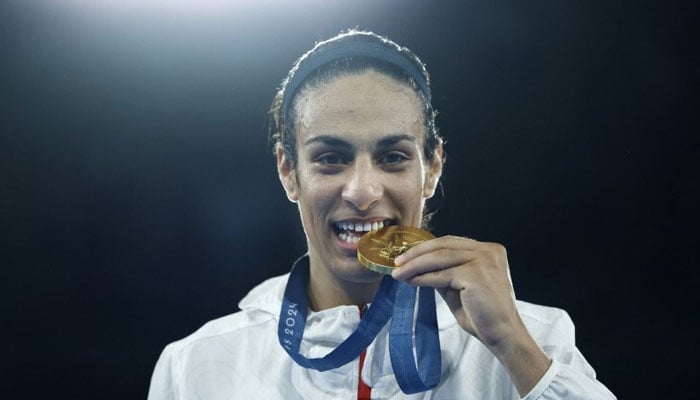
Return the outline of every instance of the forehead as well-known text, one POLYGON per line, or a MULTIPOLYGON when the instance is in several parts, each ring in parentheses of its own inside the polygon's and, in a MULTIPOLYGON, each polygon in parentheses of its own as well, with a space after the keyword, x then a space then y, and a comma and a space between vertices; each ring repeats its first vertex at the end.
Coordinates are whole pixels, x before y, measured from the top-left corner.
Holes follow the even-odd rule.
POLYGON ((330 134, 342 135, 351 138, 360 139, 365 138, 370 139, 376 135, 395 134, 405 134, 416 136, 417 142, 422 142, 425 130, 423 110, 420 97, 411 87, 383 74, 371 70, 357 74, 344 75, 319 86, 305 90, 301 95, 297 104, 297 132, 301 143, 311 135, 330 134))

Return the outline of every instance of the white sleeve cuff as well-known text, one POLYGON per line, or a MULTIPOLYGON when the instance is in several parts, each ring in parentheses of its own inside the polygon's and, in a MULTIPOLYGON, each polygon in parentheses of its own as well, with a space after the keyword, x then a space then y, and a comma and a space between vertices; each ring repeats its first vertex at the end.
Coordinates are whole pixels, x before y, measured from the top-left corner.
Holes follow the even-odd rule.
POLYGON ((558 374, 561 368, 561 364, 553 358, 551 364, 548 369, 534 388, 526 395, 521 400, 534 400, 539 398, 550 385, 555 376, 558 374))
POLYGON ((616 399, 615 395, 611 392, 601 383, 595 379, 595 376, 589 376, 584 373, 576 371, 558 361, 553 359, 549 368, 533 389, 522 399, 527 400, 580 399, 594 399, 598 400, 607 399, 616 399))

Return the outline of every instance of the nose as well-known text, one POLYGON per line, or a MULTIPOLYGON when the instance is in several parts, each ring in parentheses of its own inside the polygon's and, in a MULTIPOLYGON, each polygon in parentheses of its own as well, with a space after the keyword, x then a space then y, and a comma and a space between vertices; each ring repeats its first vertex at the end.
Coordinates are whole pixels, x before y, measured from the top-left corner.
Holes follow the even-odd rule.
POLYGON ((367 211, 383 197, 383 186, 381 182, 379 171, 376 171, 373 163, 371 159, 356 159, 351 168, 349 177, 343 188, 342 198, 358 211, 367 211))

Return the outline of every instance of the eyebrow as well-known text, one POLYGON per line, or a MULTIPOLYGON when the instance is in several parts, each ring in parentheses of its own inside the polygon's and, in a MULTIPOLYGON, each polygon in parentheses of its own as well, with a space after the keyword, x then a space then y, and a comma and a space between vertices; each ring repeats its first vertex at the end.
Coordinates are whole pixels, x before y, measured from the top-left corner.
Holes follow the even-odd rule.
MULTIPOLYGON (((320 143, 334 147, 349 148, 353 147, 351 144, 344 140, 332 135, 319 135, 308 139, 304 143, 305 146, 315 143, 320 143)), ((377 147, 389 147, 403 141, 408 141, 412 143, 416 143, 416 137, 406 134, 393 134, 380 139, 377 143, 377 147)))
POLYGON ((319 143, 334 147, 351 148, 351 144, 346 141, 334 136, 330 135, 319 135, 308 139, 304 143, 305 146, 316 143, 319 143))
POLYGON ((416 137, 406 134, 395 134, 383 138, 378 142, 377 147, 389 147, 398 143, 402 141, 408 141, 412 143, 416 143, 416 137))

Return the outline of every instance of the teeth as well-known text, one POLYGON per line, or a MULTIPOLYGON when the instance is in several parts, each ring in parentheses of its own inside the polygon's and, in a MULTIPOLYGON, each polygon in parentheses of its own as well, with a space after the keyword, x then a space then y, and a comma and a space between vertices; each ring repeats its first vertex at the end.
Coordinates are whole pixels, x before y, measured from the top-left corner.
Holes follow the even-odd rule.
POLYGON ((357 243, 361 235, 357 235, 357 233, 362 234, 366 232, 375 231, 384 227, 385 225, 384 221, 377 221, 373 222, 362 223, 358 222, 340 222, 336 223, 336 227, 341 231, 338 236, 342 240, 352 243, 357 243))
POLYGON ((344 232, 343 232, 338 235, 340 239, 349 243, 358 243, 360 239, 360 236, 352 235, 350 235, 344 232))

